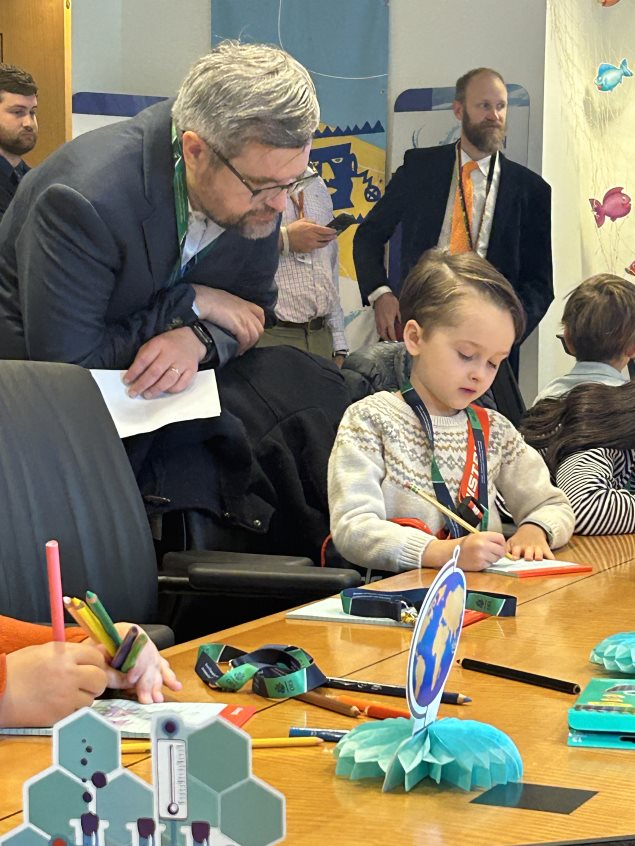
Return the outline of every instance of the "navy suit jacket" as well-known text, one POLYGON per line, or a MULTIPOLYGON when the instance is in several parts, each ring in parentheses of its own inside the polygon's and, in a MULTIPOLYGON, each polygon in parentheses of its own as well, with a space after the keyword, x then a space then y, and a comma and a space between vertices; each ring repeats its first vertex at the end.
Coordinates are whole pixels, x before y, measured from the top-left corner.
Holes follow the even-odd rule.
MULTIPOLYGON (((395 173, 382 197, 359 227, 354 239, 354 260, 360 289, 364 303, 376 287, 388 284, 384 263, 384 246, 397 226, 401 222, 401 281, 425 251, 437 245, 445 214, 455 159, 455 145, 407 150, 403 164, 395 173)), ((500 177, 487 254, 487 259, 511 282, 522 302, 527 314, 527 335, 540 322, 553 298, 551 247, 551 189, 543 179, 524 167, 500 155, 500 177)))
MULTIPOLYGON (((276 299, 275 274, 278 261, 278 231, 265 239, 249 240, 228 229, 214 243, 209 253, 177 282, 168 284, 179 255, 173 187, 173 163, 170 134, 171 100, 150 107, 132 119, 87 133, 66 144, 24 178, 0 226, 0 358, 45 360, 74 363, 93 368, 127 369, 143 342, 177 325, 194 322, 192 282, 227 291, 262 306, 271 319, 276 299)), ((238 350, 235 338, 219 327, 209 324, 223 365, 238 350)))

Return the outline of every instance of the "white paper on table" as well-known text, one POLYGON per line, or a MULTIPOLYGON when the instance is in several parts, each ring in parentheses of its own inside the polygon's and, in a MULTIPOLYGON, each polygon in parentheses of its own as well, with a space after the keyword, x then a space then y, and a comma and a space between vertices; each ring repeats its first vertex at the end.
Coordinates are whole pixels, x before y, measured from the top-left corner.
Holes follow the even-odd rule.
POLYGON ((176 394, 163 394, 154 399, 132 398, 128 396, 127 389, 122 380, 124 371, 114 370, 90 370, 98 386, 121 438, 155 430, 171 423, 195 419, 219 416, 221 412, 220 401, 214 371, 210 370, 197 373, 191 385, 185 390, 176 394))
POLYGON ((516 576, 522 574, 553 570, 579 572, 584 568, 588 568, 589 565, 555 559, 548 559, 527 561, 523 558, 516 560, 511 560, 505 557, 503 557, 483 570, 484 573, 493 573, 516 576))

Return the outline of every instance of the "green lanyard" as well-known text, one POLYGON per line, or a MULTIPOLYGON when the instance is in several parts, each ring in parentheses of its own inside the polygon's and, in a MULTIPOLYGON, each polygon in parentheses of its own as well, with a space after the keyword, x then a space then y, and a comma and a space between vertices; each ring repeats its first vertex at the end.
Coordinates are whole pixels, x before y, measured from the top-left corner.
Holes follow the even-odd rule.
POLYGON ((171 138, 174 164, 173 185, 175 204, 175 209, 179 247, 179 256, 168 281, 168 287, 183 277, 186 271, 204 257, 214 246, 216 242, 212 242, 193 256, 186 266, 182 268, 182 257, 188 230, 189 218, 188 198, 185 168, 181 142, 173 121, 171 127, 171 138))

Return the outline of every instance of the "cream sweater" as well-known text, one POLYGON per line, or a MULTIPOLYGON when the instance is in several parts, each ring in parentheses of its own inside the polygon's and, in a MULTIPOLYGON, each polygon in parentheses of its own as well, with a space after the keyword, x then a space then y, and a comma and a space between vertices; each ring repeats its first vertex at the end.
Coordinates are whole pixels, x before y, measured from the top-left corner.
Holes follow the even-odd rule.
MULTIPOLYGON (((341 422, 329 462, 328 489, 332 533, 336 548, 344 558, 360 566, 376 569, 400 571, 421 566, 422 553, 433 537, 416 529, 403 527, 387 521, 395 517, 414 517, 422 519, 434 533, 443 527, 443 517, 437 510, 404 486, 405 480, 413 481, 426 492, 432 494, 430 445, 416 415, 397 393, 379 392, 349 406, 341 422)), ((512 424, 498 412, 488 411, 490 422, 488 457, 489 531, 501 531, 501 519, 495 504, 496 494, 501 494, 516 523, 531 522, 543 526, 549 533, 552 547, 560 547, 568 541, 574 529, 574 515, 566 495, 551 484, 547 467, 538 452, 527 445, 512 424)), ((451 495, 455 502, 464 470, 467 445, 467 414, 462 411, 451 417, 432 417, 435 439, 435 457, 451 495)))

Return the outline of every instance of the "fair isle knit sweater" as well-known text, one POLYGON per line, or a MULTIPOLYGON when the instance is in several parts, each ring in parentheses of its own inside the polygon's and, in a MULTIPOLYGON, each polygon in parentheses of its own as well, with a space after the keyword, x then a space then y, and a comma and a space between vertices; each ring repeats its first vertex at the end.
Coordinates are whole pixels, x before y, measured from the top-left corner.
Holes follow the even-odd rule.
MULTIPOLYGON (((403 486, 406 480, 414 481, 424 492, 434 495, 431 479, 431 447, 415 414, 399 395, 380 391, 348 407, 341 421, 329 463, 328 491, 333 541, 340 554, 356 565, 374 569, 400 571, 421 566, 422 553, 434 537, 413 528, 403 527, 387 521, 397 517, 414 517, 423 520, 434 534, 443 527, 443 517, 433 506, 403 486)), ((510 422, 496 411, 488 411, 490 422, 488 453, 488 473, 489 531, 502 531, 501 519, 495 504, 496 494, 500 493, 516 523, 536 523, 547 530, 552 548, 560 547, 568 541, 574 529, 574 515, 566 496, 551 484, 547 467, 538 452, 528 446, 510 422)), ((435 457, 452 498, 456 503, 467 452, 467 414, 463 410, 452 417, 432 417, 435 441, 435 457)))

